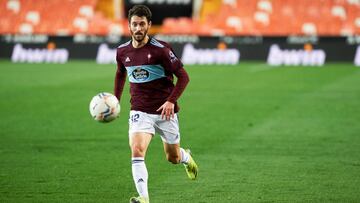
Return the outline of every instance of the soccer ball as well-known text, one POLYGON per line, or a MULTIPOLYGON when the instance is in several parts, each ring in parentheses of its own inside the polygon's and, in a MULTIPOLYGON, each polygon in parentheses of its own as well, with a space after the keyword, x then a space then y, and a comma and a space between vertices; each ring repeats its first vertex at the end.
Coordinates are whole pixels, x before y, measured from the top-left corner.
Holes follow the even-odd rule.
POLYGON ((97 121, 102 122, 110 122, 117 118, 120 112, 120 107, 118 99, 113 95, 111 93, 103 92, 102 92, 93 97, 90 103, 89 109, 90 111, 91 116, 97 121))

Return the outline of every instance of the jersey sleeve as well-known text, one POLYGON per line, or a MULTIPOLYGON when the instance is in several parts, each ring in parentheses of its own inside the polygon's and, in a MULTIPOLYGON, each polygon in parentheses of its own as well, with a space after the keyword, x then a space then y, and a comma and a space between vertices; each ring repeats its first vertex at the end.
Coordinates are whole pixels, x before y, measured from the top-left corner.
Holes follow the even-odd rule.
POLYGON ((114 94, 118 99, 120 101, 124 86, 126 79, 126 70, 120 59, 119 54, 119 50, 117 50, 117 54, 116 58, 117 64, 117 70, 115 75, 114 88, 114 94))
POLYGON ((164 60, 163 64, 166 70, 173 74, 177 77, 177 81, 173 90, 167 100, 173 103, 176 103, 178 99, 182 94, 186 87, 189 81, 189 77, 183 66, 182 62, 178 59, 171 48, 172 47, 165 47, 163 51, 164 56, 164 60))
POLYGON ((182 94, 186 87, 189 82, 189 77, 187 73, 183 67, 182 67, 178 69, 174 72, 175 75, 178 79, 174 88, 167 100, 168 101, 173 102, 171 103, 176 103, 178 99, 182 94))
POLYGON ((163 65, 167 71, 171 72, 172 73, 176 72, 178 69, 183 67, 183 65, 182 63, 175 54, 173 50, 169 47, 165 47, 164 49, 163 47, 163 56, 164 60, 163 61, 163 65))

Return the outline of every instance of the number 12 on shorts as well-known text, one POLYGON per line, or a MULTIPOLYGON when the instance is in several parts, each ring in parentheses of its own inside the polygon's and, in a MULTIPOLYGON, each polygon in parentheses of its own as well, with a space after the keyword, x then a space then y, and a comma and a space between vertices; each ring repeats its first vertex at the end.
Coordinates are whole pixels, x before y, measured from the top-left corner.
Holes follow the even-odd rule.
POLYGON ((132 114, 130 120, 133 122, 138 122, 138 120, 140 116, 139 114, 134 114, 133 116, 132 114))

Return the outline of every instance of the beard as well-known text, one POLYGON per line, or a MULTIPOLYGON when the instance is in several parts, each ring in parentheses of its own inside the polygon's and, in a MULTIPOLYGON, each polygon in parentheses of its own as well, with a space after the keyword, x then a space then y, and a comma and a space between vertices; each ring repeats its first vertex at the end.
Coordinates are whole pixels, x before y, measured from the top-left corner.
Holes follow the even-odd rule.
POLYGON ((134 40, 136 40, 138 42, 142 42, 144 39, 147 33, 147 29, 144 33, 140 32, 134 33, 133 32, 131 33, 134 40))

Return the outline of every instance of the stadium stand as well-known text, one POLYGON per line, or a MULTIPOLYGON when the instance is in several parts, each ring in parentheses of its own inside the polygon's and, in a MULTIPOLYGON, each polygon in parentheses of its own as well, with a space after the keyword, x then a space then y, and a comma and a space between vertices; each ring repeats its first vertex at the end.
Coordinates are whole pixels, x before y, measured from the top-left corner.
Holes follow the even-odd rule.
POLYGON ((78 33, 84 33, 96 35, 105 35, 109 33, 122 34, 126 33, 126 29, 123 28, 124 21, 117 21, 104 17, 103 13, 95 11, 97 0, 0 0, 0 34, 14 34, 18 33, 25 34, 38 34, 61 35, 72 35, 78 33))
MULTIPOLYGON (((203 0, 199 16, 192 19, 184 17, 164 19, 162 27, 155 30, 166 34, 226 35, 264 35, 269 36, 292 35, 309 35, 336 36, 360 34, 360 0, 304 0, 300 1, 294 0, 203 0)), ((17 33, 30 34, 71 35, 79 33, 84 33, 94 35, 104 35, 111 34, 128 35, 127 20, 110 18, 105 11, 110 9, 98 9, 99 0, 0 0, 0 34, 13 34, 17 33)))

